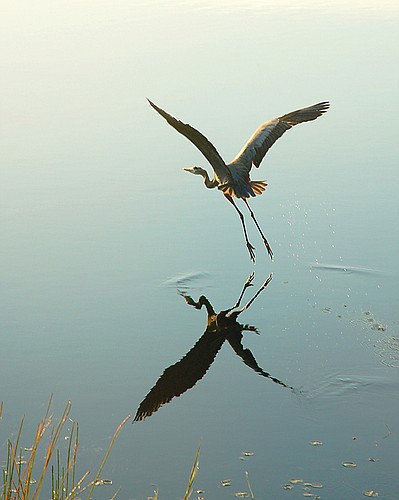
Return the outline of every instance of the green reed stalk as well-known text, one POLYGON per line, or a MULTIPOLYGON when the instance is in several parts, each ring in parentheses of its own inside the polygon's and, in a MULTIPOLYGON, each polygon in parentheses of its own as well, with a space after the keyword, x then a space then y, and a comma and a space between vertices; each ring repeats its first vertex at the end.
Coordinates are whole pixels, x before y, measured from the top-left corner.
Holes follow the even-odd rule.
POLYGON ((108 448, 105 456, 102 462, 94 480, 92 482, 90 490, 89 489, 88 500, 90 500, 91 499, 94 488, 98 482, 102 471, 110 453, 116 439, 122 428, 131 417, 131 415, 128 415, 119 425, 114 434, 111 440, 110 444, 108 448))
MULTIPOLYGON (((76 468, 79 439, 78 424, 73 422, 69 436, 69 441, 66 454, 66 460, 64 464, 60 451, 56 447, 69 415, 71 408, 71 402, 67 403, 57 424, 52 425, 53 417, 50 411, 52 401, 51 397, 43 419, 38 423, 32 446, 24 449, 31 452, 24 462, 20 443, 25 417, 22 417, 15 442, 7 441, 7 455, 6 466, 3 472, 3 484, 0 488, 0 500, 36 500, 40 498, 44 480, 51 466, 50 476, 51 488, 51 495, 45 495, 53 500, 74 500, 79 489, 79 497, 81 492, 91 487, 88 498, 90 499, 94 487, 99 481, 100 476, 116 439, 123 425, 130 419, 130 415, 123 420, 115 432, 101 465, 94 480, 82 488, 83 483, 89 474, 88 470, 76 484, 76 468), (39 447, 44 436, 49 433, 45 454, 44 462, 39 469, 40 476, 37 482, 32 477, 34 469, 39 447), (35 487, 31 486, 36 483, 35 487)), ((1 420, 4 405, 0 403, 0 418, 1 420)), ((119 488, 112 498, 116 497, 120 490, 119 488)))
POLYGON ((194 461, 191 470, 190 474, 189 479, 184 497, 184 500, 188 500, 191 496, 192 492, 192 486, 199 469, 199 462, 200 444, 197 449, 194 461))

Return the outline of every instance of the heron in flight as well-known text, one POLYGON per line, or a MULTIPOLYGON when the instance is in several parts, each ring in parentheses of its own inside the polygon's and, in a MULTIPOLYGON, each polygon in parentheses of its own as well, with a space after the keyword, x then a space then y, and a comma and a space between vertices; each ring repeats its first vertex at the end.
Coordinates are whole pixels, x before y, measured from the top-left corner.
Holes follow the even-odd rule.
POLYGON ((226 164, 212 143, 201 133, 193 127, 178 120, 160 108, 148 99, 150 105, 174 128, 188 139, 198 148, 208 161, 213 169, 214 174, 211 180, 206 170, 198 166, 183 169, 193 174, 200 175, 204 178, 204 183, 207 188, 217 188, 222 191, 225 197, 233 206, 239 215, 241 222, 247 247, 251 260, 255 263, 255 249, 248 239, 244 216, 236 204, 233 198, 240 198, 244 201, 268 251, 269 257, 273 258, 273 252, 248 203, 248 198, 262 194, 267 185, 265 181, 254 181, 250 179, 250 173, 252 166, 259 167, 266 153, 272 146, 287 130, 300 123, 315 120, 329 109, 329 102, 323 102, 291 112, 268 121, 260 125, 241 150, 231 162, 226 164))

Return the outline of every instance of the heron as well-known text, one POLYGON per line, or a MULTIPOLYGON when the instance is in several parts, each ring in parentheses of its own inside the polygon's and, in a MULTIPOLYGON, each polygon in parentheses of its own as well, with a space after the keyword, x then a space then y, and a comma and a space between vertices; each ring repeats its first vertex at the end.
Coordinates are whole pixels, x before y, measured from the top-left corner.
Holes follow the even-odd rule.
POLYGON ((259 126, 243 147, 231 162, 226 164, 212 143, 200 132, 190 125, 175 118, 159 107, 147 98, 150 105, 176 130, 183 135, 199 149, 213 169, 213 176, 211 180, 206 170, 198 166, 189 167, 183 169, 193 174, 202 176, 206 187, 210 189, 217 187, 236 210, 240 218, 246 244, 251 259, 255 264, 255 249, 248 238, 244 215, 235 203, 234 198, 242 199, 246 205, 271 259, 273 258, 273 252, 248 202, 248 198, 261 195, 266 188, 267 184, 265 180, 255 181, 250 179, 250 173, 252 166, 259 167, 267 152, 277 140, 288 130, 297 124, 314 120, 326 112, 330 105, 327 100, 314 105, 296 110, 265 122, 259 126))

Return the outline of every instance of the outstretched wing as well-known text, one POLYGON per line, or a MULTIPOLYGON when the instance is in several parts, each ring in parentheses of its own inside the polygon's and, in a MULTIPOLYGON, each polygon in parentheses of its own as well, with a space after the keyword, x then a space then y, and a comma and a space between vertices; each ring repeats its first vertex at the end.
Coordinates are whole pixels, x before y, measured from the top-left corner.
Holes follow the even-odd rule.
POLYGON ((263 123, 254 133, 238 154, 229 165, 229 167, 239 167, 249 172, 252 165, 259 166, 266 153, 272 146, 287 130, 300 123, 314 120, 326 112, 330 106, 329 102, 322 102, 312 106, 297 110, 263 123))
MULTIPOLYGON (((257 373, 262 376, 271 379, 275 383, 287 388, 292 388, 280 380, 274 377, 269 373, 265 371, 259 366, 254 357, 250 349, 244 347, 242 343, 243 336, 241 332, 242 329, 228 334, 226 337, 226 339, 231 346, 235 352, 242 360, 246 365, 252 369, 257 373)), ((252 329, 252 327, 244 327, 244 329, 252 329)))
POLYGON ((194 346, 180 361, 169 367, 165 370, 155 385, 140 404, 135 416, 134 421, 140 421, 150 416, 154 413, 163 405, 169 402, 175 397, 179 396, 195 385, 205 374, 213 362, 225 339, 225 335, 218 332, 211 331, 211 332, 206 331, 197 342, 194 346))
POLYGON ((229 174, 227 169, 225 163, 216 149, 210 141, 201 133, 193 127, 178 120, 157 106, 147 98, 149 103, 172 127, 188 139, 198 148, 208 161, 214 170, 218 177, 222 179, 229 174))

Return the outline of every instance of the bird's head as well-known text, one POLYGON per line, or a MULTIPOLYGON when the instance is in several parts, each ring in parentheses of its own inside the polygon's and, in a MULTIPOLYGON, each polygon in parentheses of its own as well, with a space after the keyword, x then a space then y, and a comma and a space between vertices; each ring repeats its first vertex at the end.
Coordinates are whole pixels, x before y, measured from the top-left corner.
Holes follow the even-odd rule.
POLYGON ((207 171, 202 168, 198 166, 194 166, 192 167, 184 168, 182 169, 193 174, 198 175, 204 176, 207 175, 207 171))

